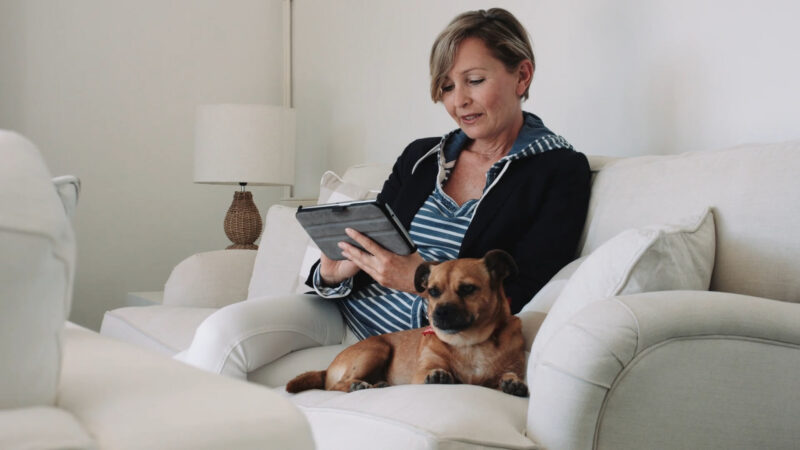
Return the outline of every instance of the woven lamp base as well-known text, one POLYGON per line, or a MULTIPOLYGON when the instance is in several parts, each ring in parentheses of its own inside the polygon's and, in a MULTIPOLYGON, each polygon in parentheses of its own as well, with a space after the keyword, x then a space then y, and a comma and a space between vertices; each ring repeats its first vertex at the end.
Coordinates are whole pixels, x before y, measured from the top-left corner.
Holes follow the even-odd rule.
POLYGON ((262 220, 259 212, 253 200, 252 193, 248 191, 236 191, 234 195, 233 201, 227 212, 224 222, 224 229, 227 237, 234 243, 226 248, 229 249, 259 249, 254 243, 259 237, 262 231, 262 220))

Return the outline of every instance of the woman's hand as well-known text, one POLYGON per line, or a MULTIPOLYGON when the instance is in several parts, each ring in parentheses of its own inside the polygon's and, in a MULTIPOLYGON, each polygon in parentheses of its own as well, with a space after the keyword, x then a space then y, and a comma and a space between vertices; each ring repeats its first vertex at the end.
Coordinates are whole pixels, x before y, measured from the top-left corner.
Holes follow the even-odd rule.
POLYGON ((370 275, 374 280, 383 286, 408 293, 417 294, 414 284, 414 274, 418 266, 425 261, 418 252, 405 256, 398 255, 385 249, 366 236, 353 229, 347 228, 345 233, 368 251, 365 252, 345 242, 340 242, 339 247, 343 250, 342 254, 353 264, 370 275))
POLYGON ((320 261, 320 275, 324 284, 331 286, 339 285, 343 281, 356 275, 360 269, 356 264, 348 260, 333 260, 329 258, 323 253, 321 252, 320 261))

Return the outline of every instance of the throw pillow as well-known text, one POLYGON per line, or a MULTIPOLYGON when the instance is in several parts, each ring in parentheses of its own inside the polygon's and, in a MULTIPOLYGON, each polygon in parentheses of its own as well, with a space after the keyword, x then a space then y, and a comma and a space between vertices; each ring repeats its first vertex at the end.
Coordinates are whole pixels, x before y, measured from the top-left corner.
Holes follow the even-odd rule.
POLYGON ((597 248, 575 271, 554 303, 546 319, 539 330, 531 350, 531 363, 536 364, 549 340, 564 326, 573 315, 589 304, 612 296, 664 290, 708 290, 715 257, 715 233, 714 220, 712 211, 708 208, 699 215, 688 217, 673 224, 646 227, 624 231, 597 248))
POLYGON ((546 285, 542 287, 526 305, 521 309, 520 313, 524 312, 533 311, 547 313, 561 293, 569 280, 578 268, 588 256, 584 256, 573 261, 565 266, 550 279, 546 285))
POLYGON ((271 206, 267 212, 264 222, 264 231, 255 258, 253 266, 247 295, 247 299, 260 299, 291 294, 297 290, 297 269, 300 265, 309 239, 305 231, 295 219, 296 208, 277 204, 271 206))
MULTIPOLYGON (((356 184, 347 182, 333 172, 329 171, 322 175, 320 186, 320 192, 318 200, 318 204, 336 203, 341 202, 372 199, 377 197, 378 192, 356 184)), ((308 244, 300 268, 296 290, 296 293, 304 293, 312 290, 305 283, 307 277, 312 266, 320 258, 320 249, 308 238, 308 244)))

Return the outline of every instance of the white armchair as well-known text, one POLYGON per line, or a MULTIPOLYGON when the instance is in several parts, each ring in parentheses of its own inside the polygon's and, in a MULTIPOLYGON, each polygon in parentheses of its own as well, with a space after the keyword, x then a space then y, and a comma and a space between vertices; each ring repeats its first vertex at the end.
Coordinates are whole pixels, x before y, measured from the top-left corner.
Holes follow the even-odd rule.
POLYGON ((52 179, 36 147, 18 134, 0 130, 0 311, 0 449, 208 449, 233 448, 241 449, 284 448, 310 449, 314 447, 308 423, 297 408, 276 393, 262 387, 206 373, 132 345, 106 338, 67 322, 72 295, 76 247, 68 215, 76 207, 79 182, 73 176, 52 179))

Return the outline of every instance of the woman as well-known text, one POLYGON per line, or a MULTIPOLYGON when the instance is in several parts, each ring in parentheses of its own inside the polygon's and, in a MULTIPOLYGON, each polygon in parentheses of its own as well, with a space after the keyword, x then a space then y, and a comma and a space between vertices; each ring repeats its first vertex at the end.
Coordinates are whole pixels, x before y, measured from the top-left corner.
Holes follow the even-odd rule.
MULTIPOLYGON (((399 157, 378 198, 391 206, 420 249, 409 257, 392 254, 353 230, 350 235, 372 254, 342 243, 346 261, 331 261, 323 255, 306 282, 329 301, 310 295, 234 303, 213 313, 198 328, 190 348, 178 358, 204 369, 240 378, 290 352, 308 347, 341 343, 344 336, 343 318, 358 338, 425 325, 425 302, 414 293, 413 273, 423 260, 445 260, 460 257, 481 257, 490 249, 503 249, 513 255, 521 273, 504 284, 515 314, 564 265, 573 259, 587 212, 590 172, 586 158, 561 137, 551 133, 535 115, 521 111, 536 67, 526 29, 509 13, 501 9, 468 12, 456 17, 434 42, 430 60, 432 100, 443 104, 459 128, 443 137, 413 141, 399 157)), ((256 378, 265 384, 281 384, 279 364, 274 378, 262 372, 256 378)))
POLYGON ((419 327, 426 323, 425 302, 414 292, 413 275, 417 266, 425 260, 445 260, 460 257, 482 257, 486 251, 500 247, 513 255, 520 269, 520 276, 506 282, 506 291, 512 301, 512 313, 516 313, 559 269, 573 258, 587 211, 590 173, 586 158, 564 140, 547 129, 537 116, 521 111, 534 73, 534 57, 525 28, 508 12, 501 8, 463 13, 454 19, 435 41, 430 58, 432 100, 441 103, 460 128, 441 138, 421 139, 408 146, 398 160, 378 199, 390 205, 409 231, 419 250, 410 256, 394 255, 352 229, 347 233, 370 253, 343 242, 339 244, 347 260, 334 261, 321 254, 321 263, 313 269, 308 281, 322 297, 336 298, 350 329, 360 337, 419 327))

